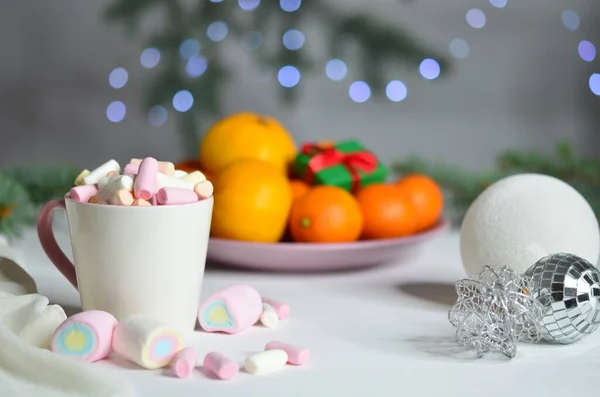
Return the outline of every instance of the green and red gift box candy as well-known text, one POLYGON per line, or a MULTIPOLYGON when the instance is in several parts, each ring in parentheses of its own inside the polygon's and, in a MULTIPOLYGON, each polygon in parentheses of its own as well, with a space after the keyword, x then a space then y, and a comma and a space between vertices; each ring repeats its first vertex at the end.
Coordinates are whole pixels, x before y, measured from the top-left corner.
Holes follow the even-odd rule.
POLYGON ((362 187, 372 184, 385 182, 388 175, 388 170, 376 157, 373 153, 369 151, 357 140, 348 140, 343 142, 333 143, 308 143, 303 145, 292 166, 292 170, 297 177, 312 185, 331 185, 340 187, 351 192, 355 192, 362 187))

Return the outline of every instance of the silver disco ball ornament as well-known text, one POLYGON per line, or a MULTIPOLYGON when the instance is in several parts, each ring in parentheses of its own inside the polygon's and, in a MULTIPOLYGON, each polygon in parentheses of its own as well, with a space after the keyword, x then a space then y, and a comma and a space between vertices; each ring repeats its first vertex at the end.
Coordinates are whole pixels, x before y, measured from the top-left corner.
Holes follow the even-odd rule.
POLYGON ((564 344, 573 343, 594 332, 600 324, 600 271, 586 260, 574 255, 565 253, 558 253, 542 258, 526 271, 525 275, 529 280, 530 291, 545 307, 541 325, 542 337, 549 342, 564 344))

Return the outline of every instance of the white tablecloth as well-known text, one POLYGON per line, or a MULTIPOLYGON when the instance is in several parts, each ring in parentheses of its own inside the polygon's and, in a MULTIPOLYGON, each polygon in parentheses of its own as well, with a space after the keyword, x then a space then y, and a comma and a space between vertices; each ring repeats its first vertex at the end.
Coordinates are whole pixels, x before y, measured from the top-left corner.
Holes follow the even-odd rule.
MULTIPOLYGON (((304 367, 288 367, 276 373, 260 376, 241 373, 231 381, 225 382, 208 378, 198 370, 188 379, 174 379, 165 370, 147 371, 121 361, 105 362, 96 365, 122 365, 143 397, 187 396, 236 397, 261 397, 265 396, 340 397, 352 396, 381 397, 423 396, 502 397, 509 395, 540 397, 597 394, 600 369, 600 332, 576 344, 568 346, 544 345, 520 345, 516 359, 508 360, 493 354, 481 360, 454 343, 454 329, 447 320, 447 310, 455 302, 454 282, 465 275, 460 263, 457 232, 453 232, 424 245, 422 254, 410 262, 345 273, 302 275, 283 275, 227 270, 207 270, 203 291, 203 297, 221 287, 242 282, 252 284, 264 295, 289 303, 292 309, 291 319, 282 322, 276 331, 257 327, 235 336, 196 333, 193 342, 200 354, 218 350, 241 362, 246 356, 262 350, 267 341, 278 340, 310 348, 312 353, 311 363, 304 367)), ((38 284, 39 292, 64 307, 67 313, 76 311, 79 304, 77 292, 67 283, 44 256, 34 231, 30 230, 18 244, 25 256, 26 267, 38 284)), ((67 232, 58 230, 59 243, 70 252, 67 232)))

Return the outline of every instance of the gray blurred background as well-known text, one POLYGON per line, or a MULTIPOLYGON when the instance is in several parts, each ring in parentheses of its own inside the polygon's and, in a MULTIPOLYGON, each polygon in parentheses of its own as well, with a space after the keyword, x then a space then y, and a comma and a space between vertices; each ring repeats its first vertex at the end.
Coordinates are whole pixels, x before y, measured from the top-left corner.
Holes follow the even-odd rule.
MULTIPOLYGON (((327 138, 358 137, 385 161, 402 158, 412 153, 472 168, 490 166, 498 153, 507 148, 531 148, 547 154, 553 150, 556 139, 569 138, 579 153, 594 156, 600 154, 600 97, 593 94, 589 86, 590 75, 600 72, 598 57, 589 63, 578 55, 578 45, 584 39, 600 45, 600 2, 592 0, 508 0, 506 7, 496 8, 487 0, 418 0, 407 2, 388 0, 331 0, 339 6, 376 14, 383 20, 402 24, 452 60, 452 73, 445 77, 429 81, 422 78, 417 70, 398 69, 396 77, 408 86, 408 96, 401 102, 371 99, 363 103, 352 102, 347 89, 354 79, 352 62, 348 62, 349 74, 340 82, 327 79, 324 66, 315 74, 301 78, 299 102, 292 107, 281 106, 277 93, 277 79, 256 70, 244 49, 233 42, 224 41, 228 60, 236 65, 236 72, 227 85, 223 106, 224 114, 242 110, 262 112, 278 117, 290 130, 298 142, 327 138), (486 14, 486 25, 476 30, 466 22, 466 12, 474 7, 486 14), (452 56, 449 44, 457 38, 468 42, 468 54, 462 60, 452 56)), ((101 17, 107 1, 21 0, 1 3, 0 11, 0 166, 33 163, 56 164, 70 162, 90 168, 112 157, 122 161, 134 156, 154 155, 166 160, 180 161, 184 156, 174 110, 168 109, 168 120, 161 126, 152 126, 140 104, 142 87, 152 78, 153 70, 140 66, 140 54, 145 48, 140 40, 126 36, 121 26, 107 24, 101 17), (109 102, 120 100, 128 107, 125 119, 116 123, 108 120, 106 110, 109 102), (118 66, 128 70, 128 83, 120 89, 111 88, 108 79, 109 73, 118 66)), ((305 27, 306 46, 321 46, 320 36, 305 27)))

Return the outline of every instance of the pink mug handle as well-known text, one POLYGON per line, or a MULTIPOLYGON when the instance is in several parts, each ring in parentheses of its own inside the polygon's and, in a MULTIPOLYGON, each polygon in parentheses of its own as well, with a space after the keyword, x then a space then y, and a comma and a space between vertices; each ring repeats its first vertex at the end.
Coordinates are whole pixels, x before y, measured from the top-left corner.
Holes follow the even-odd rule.
POLYGON ((68 259, 59 246, 54 235, 52 224, 53 214, 55 210, 60 209, 66 210, 64 198, 45 203, 38 216, 37 227, 38 236, 42 247, 47 256, 54 265, 73 286, 77 289, 77 281, 75 268, 72 262, 68 259))

